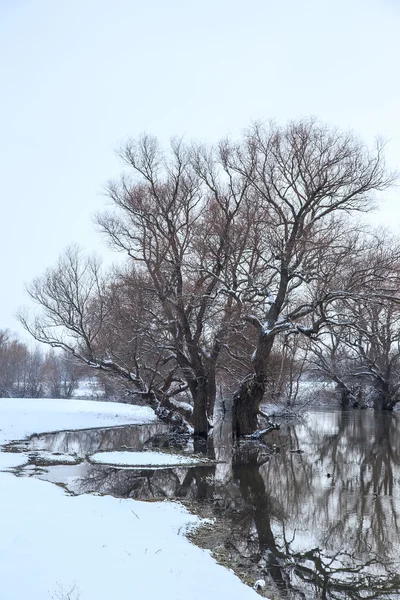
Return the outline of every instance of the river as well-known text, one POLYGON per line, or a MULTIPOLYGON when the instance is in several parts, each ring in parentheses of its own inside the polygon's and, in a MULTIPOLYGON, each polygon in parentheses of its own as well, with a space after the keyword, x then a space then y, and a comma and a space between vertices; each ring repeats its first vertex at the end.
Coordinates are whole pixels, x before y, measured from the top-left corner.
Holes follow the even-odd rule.
POLYGON ((150 501, 177 499, 201 516, 214 520, 199 529, 193 536, 194 542, 211 550, 220 562, 232 568, 247 582, 264 579, 267 587, 259 592, 275 599, 299 600, 326 599, 400 598, 400 415, 370 411, 312 411, 300 421, 281 424, 280 430, 272 432, 263 443, 250 441, 233 447, 229 436, 230 424, 226 419, 215 427, 212 439, 203 450, 214 462, 202 466, 162 468, 121 468, 91 464, 90 455, 103 450, 161 450, 193 454, 195 450, 188 440, 171 437, 163 424, 64 432, 34 436, 28 442, 28 449, 75 454, 83 460, 77 465, 47 465, 38 460, 21 470, 21 474, 39 477, 62 485, 73 494, 98 493, 150 501))

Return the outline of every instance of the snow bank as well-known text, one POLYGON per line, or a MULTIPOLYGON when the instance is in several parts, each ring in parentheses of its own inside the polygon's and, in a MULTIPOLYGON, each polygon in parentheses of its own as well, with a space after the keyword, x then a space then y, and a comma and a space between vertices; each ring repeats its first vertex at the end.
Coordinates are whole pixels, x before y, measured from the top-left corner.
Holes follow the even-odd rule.
POLYGON ((124 452, 100 452, 89 457, 91 462, 111 465, 140 467, 147 466, 154 466, 158 467, 163 466, 173 466, 203 463, 209 461, 199 458, 199 459, 189 456, 185 456, 160 452, 124 452))
POLYGON ((74 585, 82 600, 104 600, 128 598, 145 598, 149 600, 201 600, 205 598, 254 600, 258 597, 255 592, 243 584, 229 571, 217 565, 209 554, 190 544, 183 534, 185 524, 193 524, 198 520, 179 505, 167 502, 147 503, 130 500, 120 500, 110 497, 84 495, 76 497, 68 497, 61 488, 47 482, 0 473, 0 532, 0 575, 2 600, 47 600, 61 590, 67 593, 74 585))
POLYGON ((24 465, 28 462, 28 456, 24 454, 20 453, 0 452, 0 470, 8 469, 18 467, 24 465))
POLYGON ((22 399, 6 399, 0 398, 0 445, 8 441, 21 439, 35 433, 40 433, 71 429, 80 429, 132 424, 149 423, 158 421, 151 408, 111 402, 101 402, 82 400, 22 399))

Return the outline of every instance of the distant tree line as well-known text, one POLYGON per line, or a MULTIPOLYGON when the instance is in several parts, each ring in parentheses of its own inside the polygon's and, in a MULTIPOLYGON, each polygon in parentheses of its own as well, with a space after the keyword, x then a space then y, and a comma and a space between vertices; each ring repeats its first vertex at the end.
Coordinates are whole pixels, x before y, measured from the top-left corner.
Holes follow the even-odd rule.
POLYGON ((118 152, 128 171, 107 186, 112 209, 97 216, 97 223, 112 248, 127 255, 124 265, 105 273, 98 259, 74 247, 67 249, 58 262, 28 287, 28 293, 41 309, 35 317, 21 312, 20 321, 37 340, 58 348, 99 372, 117 378, 164 418, 182 426, 189 420, 196 434, 207 436, 217 394, 232 400, 234 435, 252 434, 257 428, 262 400, 296 394, 300 373, 306 370, 335 383, 345 405, 359 404, 363 388, 368 388, 377 407, 391 409, 399 401, 398 390, 400 247, 398 240, 361 225, 357 217, 375 207, 375 193, 386 190, 396 178, 387 170, 380 140, 370 150, 350 132, 343 132, 310 119, 290 123, 286 126, 256 124, 247 130, 238 142, 225 139, 215 146, 173 139, 168 150, 162 148, 156 138, 145 135, 127 143, 118 152))
POLYGON ((87 381, 91 373, 87 368, 66 354, 51 349, 45 353, 39 348, 30 348, 7 330, 0 330, 0 397, 5 398, 17 397, 24 398, 38 398, 42 397, 59 398, 71 398, 77 390, 83 380, 87 381))

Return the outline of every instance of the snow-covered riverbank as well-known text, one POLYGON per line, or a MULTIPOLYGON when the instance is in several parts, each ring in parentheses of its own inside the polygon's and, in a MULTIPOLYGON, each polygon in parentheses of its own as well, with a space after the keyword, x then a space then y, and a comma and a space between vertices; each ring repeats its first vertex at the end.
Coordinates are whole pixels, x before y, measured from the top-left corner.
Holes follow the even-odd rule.
MULTIPOLYGON (((173 600, 201 600, 208 598, 219 600, 255 600, 260 597, 232 573, 216 563, 208 553, 192 545, 184 535, 186 529, 199 521, 179 504, 170 502, 150 503, 92 495, 70 496, 59 486, 32 478, 16 477, 12 472, 0 472, 0 600, 103 600, 133 598, 173 600)), ((150 409, 121 404, 83 401, 0 399, 0 445, 39 432, 151 422, 155 418, 150 409)), ((0 453, 0 471, 26 462, 25 454, 0 453)))

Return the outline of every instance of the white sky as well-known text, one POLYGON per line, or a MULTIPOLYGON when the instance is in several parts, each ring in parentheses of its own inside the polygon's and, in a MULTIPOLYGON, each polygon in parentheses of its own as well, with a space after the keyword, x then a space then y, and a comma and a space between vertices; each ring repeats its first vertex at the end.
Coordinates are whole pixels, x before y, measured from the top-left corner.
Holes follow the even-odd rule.
MULTIPOLYGON (((235 135, 253 119, 275 119, 279 122, 312 114, 330 123, 354 130, 369 142, 378 133, 390 140, 387 155, 391 167, 400 168, 400 1, 395 0, 149 0, 0 0, 0 133, 0 196, 2 220, 0 234, 0 327, 22 332, 13 315, 20 305, 28 302, 23 286, 55 262, 63 248, 73 241, 104 254, 104 245, 92 222, 92 215, 107 203, 102 194, 103 183, 123 170, 113 152, 120 141, 146 130, 166 140, 173 134, 213 141, 228 133, 235 135)), ((394 189, 375 220, 395 228, 400 222, 400 189, 394 189)))

